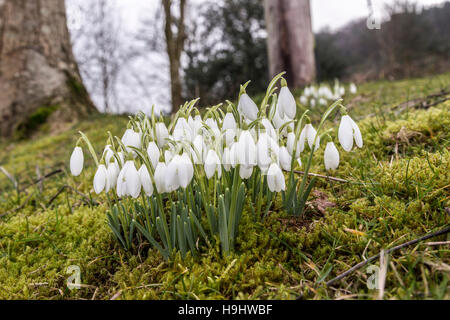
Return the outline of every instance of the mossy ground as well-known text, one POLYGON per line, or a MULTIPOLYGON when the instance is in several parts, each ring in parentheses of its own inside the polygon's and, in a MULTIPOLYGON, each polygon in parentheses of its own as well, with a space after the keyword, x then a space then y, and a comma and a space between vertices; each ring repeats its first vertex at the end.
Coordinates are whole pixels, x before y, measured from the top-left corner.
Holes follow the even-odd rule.
MULTIPOLYGON (((293 299, 299 297, 311 299, 334 299, 339 298, 372 299, 378 297, 378 290, 369 289, 366 282, 370 276, 365 266, 328 288, 325 282, 383 249, 397 245, 448 225, 450 154, 449 150, 450 100, 425 109, 400 104, 408 100, 418 101, 431 94, 450 89, 450 73, 430 78, 393 82, 378 82, 361 85, 358 94, 345 99, 351 114, 359 122, 365 142, 364 148, 341 154, 341 165, 333 175, 351 181, 347 183, 320 181, 303 218, 290 217, 279 211, 277 203, 263 223, 255 223, 248 209, 244 213, 235 254, 223 258, 218 246, 194 258, 165 262, 156 250, 141 250, 137 256, 122 251, 114 240, 106 222, 107 205, 104 196, 96 196, 92 189, 93 163, 85 151, 85 171, 76 180, 67 173, 69 157, 77 139, 77 130, 85 132, 99 152, 106 139, 106 130, 120 136, 127 123, 126 117, 100 115, 74 125, 67 132, 50 135, 41 133, 26 141, 4 141, 0 143, 0 164, 17 183, 0 173, 0 299, 230 299, 293 299), (70 291, 67 287, 67 268, 72 264, 81 268, 82 289, 70 291), (30 186, 37 178, 61 168, 63 172, 30 186), (322 202, 334 205, 324 210, 319 208, 322 202), (75 191, 88 195, 87 199, 75 191)), ((443 236, 397 251, 389 256, 384 299, 448 299, 450 260, 449 245, 431 245, 429 241, 447 241, 449 236, 443 236)), ((322 152, 318 152, 312 171, 324 174, 322 152)), ((439 97, 427 102, 439 102, 439 97)))

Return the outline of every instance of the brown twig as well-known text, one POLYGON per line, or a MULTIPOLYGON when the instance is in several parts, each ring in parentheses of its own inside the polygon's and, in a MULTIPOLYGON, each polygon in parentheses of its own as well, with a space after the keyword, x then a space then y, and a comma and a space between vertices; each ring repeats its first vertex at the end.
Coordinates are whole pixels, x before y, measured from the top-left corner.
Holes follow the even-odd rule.
POLYGON ((34 185, 39 183, 48 178, 52 176, 63 172, 62 169, 57 169, 47 174, 36 180, 30 184, 20 189, 20 193, 21 192, 34 185))
MULTIPOLYGON (((339 178, 334 177, 330 176, 328 176, 312 173, 308 173, 308 176, 310 176, 327 179, 332 181, 343 182, 341 183, 346 183, 350 182, 350 181, 339 178)), ((304 175, 305 173, 304 171, 300 171, 294 170, 294 174, 295 173, 304 175)))
MULTIPOLYGON (((430 238, 445 234, 450 232, 450 226, 443 229, 426 235, 414 240, 410 241, 389 249, 384 252, 387 254, 403 248, 417 243, 430 238)), ((371 261, 375 259, 379 258, 380 254, 378 254, 371 257, 366 260, 359 263, 348 270, 327 282, 326 281, 326 285, 329 286, 345 277, 354 271, 362 267, 371 261)))

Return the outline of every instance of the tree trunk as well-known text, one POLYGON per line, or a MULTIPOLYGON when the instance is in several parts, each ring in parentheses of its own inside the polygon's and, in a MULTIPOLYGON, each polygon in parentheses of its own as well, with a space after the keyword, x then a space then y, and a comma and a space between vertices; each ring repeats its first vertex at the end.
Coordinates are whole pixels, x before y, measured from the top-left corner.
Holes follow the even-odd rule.
POLYGON ((313 81, 315 76, 314 40, 313 36, 309 0, 265 0, 265 11, 268 39, 269 68, 271 77, 281 72, 286 71, 287 73, 286 77, 290 85, 296 87, 300 87, 313 81))
POLYGON ((174 4, 172 0, 162 0, 165 17, 165 32, 166 44, 170 67, 171 89, 171 93, 172 113, 177 112, 183 103, 182 96, 182 87, 180 75, 181 57, 184 48, 185 34, 185 27, 184 22, 185 14, 186 0, 180 0, 178 8, 179 10, 179 16, 176 20, 172 12, 172 5, 174 4), (174 33, 174 28, 177 31, 174 33))
POLYGON ((9 136, 19 127, 28 121, 30 117, 42 108, 51 106, 55 111, 51 114, 51 119, 66 120, 72 120, 96 110, 83 85, 72 51, 66 20, 65 0, 0 0, 0 135, 9 136))

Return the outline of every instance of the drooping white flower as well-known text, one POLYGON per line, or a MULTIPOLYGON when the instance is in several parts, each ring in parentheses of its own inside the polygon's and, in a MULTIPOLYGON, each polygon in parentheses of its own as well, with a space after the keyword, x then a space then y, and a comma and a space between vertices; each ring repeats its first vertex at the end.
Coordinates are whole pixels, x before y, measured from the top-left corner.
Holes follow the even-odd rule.
POLYGON ((157 143, 160 148, 162 148, 167 142, 167 140, 165 139, 169 138, 169 135, 168 130, 164 123, 163 122, 159 122, 155 124, 156 137, 157 143))
POLYGON ((308 98, 306 96, 302 95, 299 99, 300 103, 305 106, 306 106, 308 102, 308 98))
POLYGON ((177 190, 180 186, 178 174, 179 163, 179 155, 174 155, 173 157, 167 165, 166 171, 165 184, 165 188, 167 192, 171 192, 177 190))
POLYGON ((82 148, 77 146, 78 147, 75 147, 72 153, 70 160, 70 166, 71 174, 74 176, 79 176, 81 173, 83 169, 84 159, 82 148))
POLYGON ((296 104, 295 99, 291 92, 290 91, 287 86, 283 86, 280 91, 279 98, 279 106, 281 109, 282 113, 279 114, 285 114, 291 119, 295 118, 296 110, 296 104))
POLYGON ((131 147, 137 148, 141 148, 141 141, 140 134, 132 129, 127 129, 124 134, 122 138, 122 142, 126 148, 128 153, 129 152, 134 153, 134 151, 131 147))
POLYGON ((300 136, 295 145, 295 135, 293 132, 289 132, 287 138, 286 144, 287 150, 288 150, 290 155, 292 156, 294 151, 294 147, 296 149, 295 153, 295 157, 298 158, 300 155, 304 148, 304 140, 301 140, 300 136), (303 143, 300 142, 303 141, 303 143))
POLYGON ((186 119, 182 117, 178 118, 172 134, 175 141, 192 141, 192 133, 191 128, 188 123, 186 119))
POLYGON ((178 183, 180 187, 184 189, 189 185, 192 180, 194 172, 194 170, 192 162, 187 153, 183 153, 178 159, 177 171, 178 183))
POLYGON ((245 93, 240 96, 240 97, 238 105, 238 111, 244 115, 248 120, 253 121, 257 119, 258 113, 258 108, 254 101, 245 93))
MULTIPOLYGON (((300 151, 301 153, 304 149, 304 145, 306 139, 308 142, 309 147, 312 149, 317 133, 317 132, 311 124, 306 124, 304 128, 303 128, 299 138, 300 144, 300 151)), ((320 137, 317 137, 314 150, 315 151, 319 148, 320 144, 320 137)))
POLYGON ((356 145, 360 148, 362 148, 363 144, 362 136, 359 128, 357 124, 353 120, 350 116, 344 115, 341 120, 338 132, 338 138, 341 145, 344 150, 348 152, 352 150, 353 146, 353 140, 355 140, 356 145))
POLYGON ((268 119, 265 118, 261 120, 261 124, 263 125, 265 131, 268 135, 269 136, 274 139, 278 139, 278 137, 277 133, 272 124, 268 119))
POLYGON ((156 190, 157 188, 158 193, 163 193, 167 192, 166 187, 166 173, 167 167, 165 163, 160 161, 156 167, 154 175, 156 190))
POLYGON ((281 168, 286 171, 290 171, 291 170, 291 166, 292 158, 287 149, 285 146, 281 146, 279 150, 279 160, 281 168))
POLYGON ((351 83, 349 89, 351 94, 356 94, 357 90, 357 88, 355 84, 353 83, 351 83))
POLYGON ((206 146, 202 135, 197 135, 193 142, 194 148, 191 153, 195 164, 203 164, 203 159, 204 161, 206 150, 206 146))
POLYGON ((209 150, 205 161, 204 168, 207 178, 209 179, 214 176, 215 172, 217 172, 219 179, 221 176, 221 165, 220 160, 217 154, 213 149, 209 150))
POLYGON ((146 166, 144 165, 142 165, 138 172, 141 185, 142 185, 142 188, 147 196, 151 196, 153 193, 153 184, 150 175, 146 166))
POLYGON ((272 163, 270 167, 267 174, 267 180, 268 186, 270 191, 275 192, 280 192, 286 190, 285 179, 283 174, 279 166, 275 163, 272 163))
POLYGON ((257 164, 256 153, 256 145, 253 138, 251 134, 247 129, 241 132, 236 150, 238 158, 238 163, 242 165, 249 166, 254 166, 257 164))
POLYGON ((134 198, 137 198, 140 194, 141 188, 141 184, 138 172, 135 166, 134 162, 130 160, 126 162, 128 163, 126 172, 124 173, 124 177, 126 181, 126 190, 128 195, 134 198))
POLYGON ((111 158, 115 157, 114 156, 114 154, 111 148, 113 147, 110 145, 106 145, 104 150, 103 154, 105 161, 106 164, 110 163, 111 158))
POLYGON ((107 184, 107 170, 104 164, 100 164, 98 168, 94 177, 93 183, 94 191, 98 194, 102 192, 105 188, 107 184))
POLYGON ((153 168, 155 168, 159 161, 160 155, 160 151, 158 147, 154 141, 153 141, 151 142, 150 142, 147 148, 147 153, 153 168))
POLYGON ((109 163, 107 169, 107 181, 105 191, 108 192, 115 187, 116 187, 118 177, 120 170, 119 165, 118 165, 116 160, 114 161, 109 163))
POLYGON ((225 116, 222 123, 222 131, 228 130, 229 129, 236 130, 237 128, 236 120, 235 119, 233 114, 229 112, 228 112, 225 116))
POLYGON ((236 135, 236 131, 233 129, 227 129, 224 134, 226 145, 229 146, 233 143, 236 135))
POLYGON ((243 179, 247 179, 251 177, 253 170, 253 166, 241 165, 240 164, 239 170, 239 174, 242 180, 243 179))
POLYGON ((334 143, 332 142, 328 142, 325 149, 324 154, 324 162, 326 170, 336 170, 339 164, 339 153, 334 143))
POLYGON ((223 151, 222 160, 222 164, 223 166, 225 171, 229 172, 231 169, 231 164, 232 164, 230 148, 226 147, 225 147, 223 151))
POLYGON ((257 151, 257 161, 258 165, 262 172, 267 172, 270 165, 273 161, 278 161, 279 147, 276 141, 271 138, 267 133, 261 133, 256 145, 257 151))

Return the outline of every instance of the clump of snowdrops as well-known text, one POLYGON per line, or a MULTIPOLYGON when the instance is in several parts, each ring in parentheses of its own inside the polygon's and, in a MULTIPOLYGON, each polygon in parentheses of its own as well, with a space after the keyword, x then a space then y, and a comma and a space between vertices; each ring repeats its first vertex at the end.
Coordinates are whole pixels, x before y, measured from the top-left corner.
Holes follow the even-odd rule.
POLYGON ((281 197, 284 211, 293 215, 301 215, 316 179, 308 179, 309 169, 321 142, 325 142, 324 165, 327 170, 335 170, 339 164, 339 152, 332 138, 333 129, 324 130, 324 123, 331 114, 339 108, 342 116, 338 132, 338 139, 343 149, 348 152, 352 150, 354 141, 359 148, 364 144, 357 124, 347 114, 341 99, 334 102, 324 114, 318 126, 314 128, 306 111, 301 114, 282 74, 271 81, 260 107, 256 105, 246 92, 247 83, 241 87, 237 106, 227 100, 226 106, 218 105, 207 109, 202 117, 196 106, 197 100, 187 102, 172 118, 168 125, 153 113, 149 117, 142 113, 131 118, 122 137, 113 137, 109 131, 107 142, 100 159, 88 139, 82 132, 70 160, 70 168, 73 175, 78 176, 83 168, 83 157, 82 144, 86 145, 97 166, 97 170, 93 179, 93 189, 98 194, 105 192, 109 205, 107 220, 114 235, 124 249, 129 250, 146 240, 160 252, 165 259, 169 259, 179 251, 184 259, 188 251, 193 255, 219 241, 223 254, 228 254, 234 248, 244 207, 249 208, 255 221, 264 219, 277 196, 281 197), (306 163, 302 164, 300 156, 303 151, 308 154, 306 163), (296 175, 295 169, 303 167, 304 175, 296 175), (275 86, 281 80, 281 89, 278 94, 275 86))
MULTIPOLYGON (((340 99, 345 95, 346 91, 345 87, 336 80, 333 88, 332 88, 326 84, 321 84, 317 86, 312 85, 305 87, 299 99, 300 104, 306 107, 313 109, 317 107, 325 107, 329 105, 333 101, 340 99)), ((355 94, 357 92, 357 88, 355 84, 351 83, 348 88, 348 90, 351 94, 355 94)))

